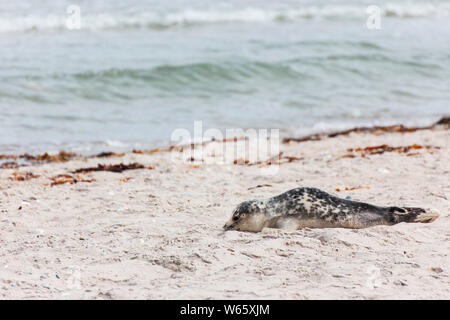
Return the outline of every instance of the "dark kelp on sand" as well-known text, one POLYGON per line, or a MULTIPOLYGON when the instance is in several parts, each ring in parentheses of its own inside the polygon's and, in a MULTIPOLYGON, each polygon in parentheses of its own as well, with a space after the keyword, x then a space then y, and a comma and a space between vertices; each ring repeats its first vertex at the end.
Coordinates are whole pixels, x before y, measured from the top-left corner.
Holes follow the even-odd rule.
POLYGON ((147 167, 141 164, 137 163, 126 164, 120 163, 121 164, 109 165, 104 165, 100 164, 96 167, 81 168, 76 170, 72 171, 72 173, 82 173, 84 174, 90 172, 94 172, 105 171, 119 173, 124 172, 122 171, 141 169, 147 169, 151 170, 155 168, 151 166, 147 167))
POLYGON ((321 140, 325 138, 332 138, 343 135, 348 135, 351 133, 370 133, 378 135, 385 133, 408 133, 423 130, 433 129, 439 126, 445 127, 446 129, 450 129, 450 117, 443 117, 438 121, 430 126, 420 127, 407 127, 403 125, 380 126, 364 127, 356 127, 351 129, 339 131, 328 133, 321 133, 309 135, 302 137, 298 138, 292 137, 284 138, 281 142, 286 143, 313 141, 321 140))

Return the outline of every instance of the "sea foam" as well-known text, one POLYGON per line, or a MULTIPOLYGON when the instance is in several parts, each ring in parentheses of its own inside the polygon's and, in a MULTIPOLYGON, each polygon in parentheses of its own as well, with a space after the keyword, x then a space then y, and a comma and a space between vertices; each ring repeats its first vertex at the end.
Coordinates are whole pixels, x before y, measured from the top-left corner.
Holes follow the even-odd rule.
MULTIPOLYGON (((367 16, 367 5, 346 5, 305 6, 296 8, 282 9, 268 9, 256 8, 204 10, 184 10, 166 13, 148 12, 133 14, 108 13, 94 14, 84 14, 81 10, 81 28, 89 30, 132 28, 164 28, 175 26, 202 24, 233 23, 260 23, 282 21, 293 21, 302 19, 353 18, 363 18, 367 16)), ((19 32, 37 30, 62 30, 66 29, 67 16, 63 14, 59 15, 35 15, 31 14, 22 16, 10 16, 6 15, 0 16, 0 32, 19 32)), ((394 18, 434 17, 439 16, 450 17, 450 3, 438 3, 434 4, 428 3, 388 3, 379 7, 382 16, 394 18)))

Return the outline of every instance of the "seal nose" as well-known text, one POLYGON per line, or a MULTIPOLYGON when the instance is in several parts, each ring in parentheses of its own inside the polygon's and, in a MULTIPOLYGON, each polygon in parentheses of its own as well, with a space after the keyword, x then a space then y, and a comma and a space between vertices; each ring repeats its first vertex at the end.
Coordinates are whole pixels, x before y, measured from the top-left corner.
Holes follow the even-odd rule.
POLYGON ((223 227, 224 230, 230 230, 231 229, 231 225, 229 225, 225 224, 223 227))

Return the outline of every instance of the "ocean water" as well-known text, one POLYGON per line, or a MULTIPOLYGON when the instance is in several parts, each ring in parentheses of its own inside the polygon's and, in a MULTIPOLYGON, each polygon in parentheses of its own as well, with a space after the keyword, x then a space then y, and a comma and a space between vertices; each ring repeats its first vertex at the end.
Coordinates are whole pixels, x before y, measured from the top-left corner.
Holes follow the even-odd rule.
POLYGON ((128 150, 168 144, 173 130, 179 128, 193 129, 194 121, 201 120, 204 128, 280 128, 283 135, 296 135, 360 125, 403 123, 414 125, 425 125, 450 112, 450 1, 395 0, 387 1, 327 0, 288 0, 268 1, 246 0, 221 1, 195 0, 121 0, 117 1, 95 0, 24 0, 18 1, 0 0, 0 153, 56 151, 62 149, 88 153, 110 150, 128 150), (81 30, 67 28, 68 8, 72 4, 80 9, 81 30), (368 14, 366 10, 372 4, 380 9, 380 29, 367 28, 368 14))

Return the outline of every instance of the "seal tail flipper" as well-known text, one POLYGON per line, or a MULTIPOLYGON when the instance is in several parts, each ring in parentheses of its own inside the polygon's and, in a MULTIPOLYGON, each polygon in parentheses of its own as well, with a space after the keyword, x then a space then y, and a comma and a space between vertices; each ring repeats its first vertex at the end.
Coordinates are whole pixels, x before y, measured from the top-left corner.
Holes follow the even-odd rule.
POLYGON ((418 215, 413 222, 428 223, 430 223, 436 220, 440 215, 439 211, 435 209, 431 209, 423 213, 418 215))
POLYGON ((421 208, 405 207, 401 208, 397 207, 389 207, 389 212, 392 216, 392 222, 397 223, 403 222, 414 223, 430 223, 436 220, 440 215, 439 211, 435 209, 429 209, 429 210, 421 208))

